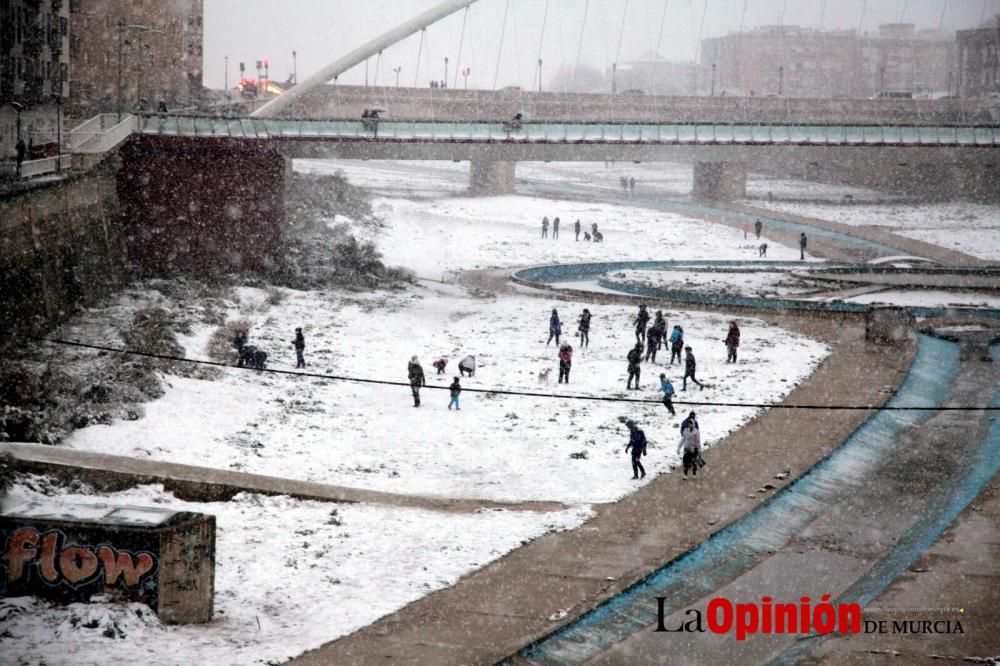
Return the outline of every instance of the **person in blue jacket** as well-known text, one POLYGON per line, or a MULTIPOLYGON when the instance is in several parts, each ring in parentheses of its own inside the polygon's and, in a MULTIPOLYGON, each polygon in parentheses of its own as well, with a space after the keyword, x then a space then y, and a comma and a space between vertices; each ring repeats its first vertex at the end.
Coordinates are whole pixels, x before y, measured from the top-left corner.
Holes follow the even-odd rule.
POLYGON ((666 375, 661 373, 660 376, 660 390, 664 393, 663 402, 664 406, 667 408, 672 417, 676 415, 676 413, 672 402, 672 398, 675 394, 675 390, 670 380, 666 378, 666 375))
POLYGON ((673 365, 675 359, 680 363, 682 359, 681 354, 684 346, 683 335, 683 328, 679 325, 675 325, 669 339, 671 346, 671 355, 670 364, 673 365))

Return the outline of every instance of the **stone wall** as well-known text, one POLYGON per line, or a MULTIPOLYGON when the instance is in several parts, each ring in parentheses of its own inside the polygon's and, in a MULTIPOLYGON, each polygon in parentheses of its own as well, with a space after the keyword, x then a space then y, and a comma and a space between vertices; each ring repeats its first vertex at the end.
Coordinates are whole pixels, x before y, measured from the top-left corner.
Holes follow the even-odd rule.
POLYGON ((122 167, 118 177, 118 191, 124 216, 130 260, 142 275, 167 275, 186 272, 211 273, 269 268, 279 250, 284 220, 284 190, 288 173, 286 160, 266 142, 225 139, 143 136, 132 138, 121 150, 122 167))
POLYGON ((115 182, 115 163, 110 161, 84 176, 67 179, 5 196, 0 202, 0 320, 0 347, 19 336, 43 334, 72 314, 77 307, 92 303, 125 283, 128 275, 124 237, 120 220, 115 182))

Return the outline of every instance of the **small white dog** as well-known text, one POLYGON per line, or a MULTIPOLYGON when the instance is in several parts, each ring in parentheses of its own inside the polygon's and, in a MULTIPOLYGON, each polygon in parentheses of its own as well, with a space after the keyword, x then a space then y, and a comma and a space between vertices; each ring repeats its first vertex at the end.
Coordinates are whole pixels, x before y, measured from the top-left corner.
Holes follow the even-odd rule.
POLYGON ((550 376, 551 368, 547 368, 539 372, 538 377, 538 382, 541 383, 548 384, 550 376))

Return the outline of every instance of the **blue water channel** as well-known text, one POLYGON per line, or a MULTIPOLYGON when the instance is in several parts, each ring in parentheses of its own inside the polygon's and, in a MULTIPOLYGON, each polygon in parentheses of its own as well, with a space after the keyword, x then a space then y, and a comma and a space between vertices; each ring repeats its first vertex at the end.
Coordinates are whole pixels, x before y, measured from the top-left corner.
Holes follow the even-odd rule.
MULTIPOLYGON (((783 546, 832 502, 862 486, 869 472, 891 454, 901 433, 930 418, 934 411, 879 411, 869 418, 842 445, 764 503, 682 555, 567 626, 520 651, 518 655, 539 664, 580 663, 655 622, 656 612, 654 597, 666 597, 665 615, 671 614, 717 589, 783 546)), ((959 345, 922 334, 914 360, 905 379, 887 406, 942 406, 959 367, 959 345)), ((926 539, 918 539, 913 542, 923 551, 926 539)))

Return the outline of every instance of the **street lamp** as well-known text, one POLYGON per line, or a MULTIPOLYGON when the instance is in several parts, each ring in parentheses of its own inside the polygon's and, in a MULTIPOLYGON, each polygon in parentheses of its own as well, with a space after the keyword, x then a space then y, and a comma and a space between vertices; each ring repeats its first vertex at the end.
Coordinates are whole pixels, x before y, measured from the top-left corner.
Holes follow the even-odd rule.
POLYGON ((53 94, 52 97, 56 103, 57 113, 57 149, 56 172, 61 173, 61 151, 62 147, 61 142, 61 108, 62 96, 59 94, 53 94))
POLYGON ((613 61, 612 66, 612 94, 616 94, 616 75, 617 63, 613 61))
POLYGON ((712 63, 712 72, 711 83, 710 96, 714 97, 716 80, 716 63, 712 63))
POLYGON ((538 91, 542 93, 542 61, 541 57, 538 60, 538 91))
POLYGON ((17 102, 12 102, 11 104, 15 111, 16 115, 16 140, 21 140, 21 114, 25 107, 21 104, 17 102))
POLYGON ((395 73, 396 77, 396 86, 398 89, 399 85, 399 78, 401 70, 401 66, 395 66, 392 71, 395 73))
POLYGON ((224 58, 225 65, 224 72, 224 88, 227 100, 229 96, 228 75, 228 65, 229 59, 227 54, 224 58))
POLYGON ((445 85, 446 85, 448 78, 448 65, 449 59, 446 55, 444 58, 444 81, 445 85))
POLYGON ((292 50, 293 62, 293 82, 297 85, 297 54, 296 50, 292 50))

